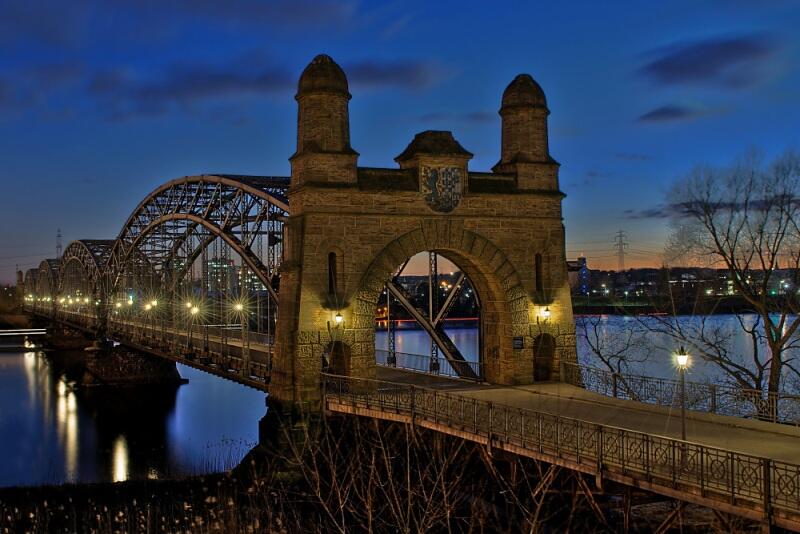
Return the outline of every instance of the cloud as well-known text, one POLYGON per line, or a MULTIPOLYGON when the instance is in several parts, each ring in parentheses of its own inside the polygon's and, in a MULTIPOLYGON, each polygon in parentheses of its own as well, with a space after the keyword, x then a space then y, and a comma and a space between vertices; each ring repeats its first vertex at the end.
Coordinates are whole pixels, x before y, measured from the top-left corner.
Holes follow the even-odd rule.
POLYGON ((626 219, 638 220, 643 219, 666 219, 672 217, 676 212, 676 207, 663 204, 660 204, 653 207, 639 210, 631 209, 624 210, 623 214, 626 219))
POLYGON ((614 153, 614 157, 621 160, 636 161, 645 161, 652 160, 653 156, 645 154, 633 153, 620 152, 615 154, 614 153))
POLYGON ((44 89, 76 82, 81 79, 84 73, 84 67, 81 63, 75 62, 63 62, 38 65, 32 67, 23 72, 23 76, 44 89))
MULTIPOLYGON (((143 73, 123 68, 103 70, 95 73, 88 84, 88 92, 106 112, 108 117, 116 121, 126 120, 140 116, 157 116, 175 109, 192 111, 195 106, 204 102, 228 100, 249 96, 292 92, 296 88, 297 74, 272 58, 260 53, 252 53, 229 59, 220 63, 190 62, 173 63, 153 73, 143 73)), ((393 62, 371 60, 344 66, 351 85, 371 87, 399 87, 405 89, 421 89, 437 81, 441 71, 424 62, 413 61, 393 62)), ((476 114, 471 120, 478 120, 476 114)))
POLYGON ((11 84, 6 80, 0 77, 0 109, 11 106, 13 102, 14 98, 14 92, 11 84))
POLYGON ((88 84, 88 92, 101 102, 108 111, 109 117, 115 120, 125 120, 141 115, 145 116, 160 115, 174 108, 190 109, 193 104, 206 100, 225 99, 230 97, 289 91, 296 82, 292 73, 267 59, 250 55, 229 61, 222 65, 183 62, 170 65, 159 74, 145 76, 123 69, 114 69, 97 72, 88 84))
POLYGON ((779 48, 777 43, 771 38, 763 34, 750 34, 737 36, 680 43, 652 52, 656 57, 639 69, 639 74, 660 85, 701 84, 730 88, 744 88, 757 84, 768 75, 769 65, 779 48))
POLYGON ((705 115, 707 111, 682 105, 672 104, 668 104, 656 108, 639 116, 636 121, 642 123, 672 122, 692 120, 705 115))
POLYGON ((464 113, 446 112, 432 112, 418 116, 418 120, 426 122, 457 122, 478 123, 483 124, 493 122, 498 119, 498 114, 486 111, 473 111, 464 113))
POLYGON ((611 173, 597 170, 590 170, 585 173, 583 180, 578 181, 569 183, 569 187, 578 187, 595 185, 598 179, 603 178, 607 178, 611 177, 611 173))
MULTIPOLYGON (((255 25, 268 24, 275 27, 290 26, 294 28, 320 26, 339 26, 351 22, 356 14, 359 2, 340 0, 240 0, 233 5, 215 0, 179 0, 176 4, 178 8, 191 15, 207 17, 215 21, 225 21, 247 25, 255 25)), ((162 0, 149 0, 149 7, 157 9, 165 4, 162 0)), ((141 0, 135 0, 132 5, 141 5, 141 0)))
POLYGON ((61 110, 46 109, 48 105, 53 104, 64 91, 71 86, 78 86, 81 80, 82 68, 80 64, 64 63, 46 64, 24 68, 7 77, 0 80, 0 109, 13 113, 37 107, 39 112, 60 114, 61 110))
POLYGON ((78 0, 67 2, 48 0, 40 1, 12 1, 0 2, 0 43, 6 43, 24 41, 59 46, 74 44, 83 29, 88 12, 89 4, 87 0, 78 0))
POLYGON ((99 2, 91 0, 7 0, 0 3, 0 44, 15 43, 44 45, 53 48, 74 47, 97 36, 108 21, 125 19, 126 23, 115 29, 117 35, 124 34, 126 39, 147 42, 160 32, 176 35, 187 23, 198 22, 208 27, 207 31, 212 32, 232 27, 269 33, 290 32, 306 29, 337 31, 350 31, 355 27, 360 14, 359 0, 238 0, 234 2, 222 2, 218 0, 118 0, 111 2, 99 2))
POLYGON ((369 88, 398 87, 406 89, 424 89, 436 84, 447 76, 447 70, 429 62, 412 60, 388 61, 369 60, 360 62, 348 63, 343 66, 351 85, 369 88))

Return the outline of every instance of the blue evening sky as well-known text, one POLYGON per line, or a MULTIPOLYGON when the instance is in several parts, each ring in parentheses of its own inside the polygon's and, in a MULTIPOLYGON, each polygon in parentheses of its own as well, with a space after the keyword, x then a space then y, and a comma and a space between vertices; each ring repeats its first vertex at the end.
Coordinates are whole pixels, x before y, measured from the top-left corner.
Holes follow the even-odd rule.
POLYGON ((502 91, 516 74, 527 71, 544 87, 549 103, 551 153, 560 163, 569 257, 585 252, 592 267, 614 267, 611 245, 615 231, 626 230, 630 244, 629 266, 658 263, 667 223, 663 204, 671 183, 699 163, 726 164, 755 146, 770 156, 800 143, 800 3, 794 0, 485 2, 451 1, 302 1, 133 0, 1 0, 0 13, 0 283, 12 283, 15 264, 25 269, 54 254, 56 229, 61 228, 65 244, 77 238, 113 238, 137 203, 160 183, 179 176, 215 172, 287 176, 295 141, 295 86, 301 71, 316 53, 329 53, 347 72, 351 87, 351 137, 362 166, 389 166, 417 131, 448 128, 475 157, 469 167, 486 171, 498 160, 500 136, 499 105, 502 91))

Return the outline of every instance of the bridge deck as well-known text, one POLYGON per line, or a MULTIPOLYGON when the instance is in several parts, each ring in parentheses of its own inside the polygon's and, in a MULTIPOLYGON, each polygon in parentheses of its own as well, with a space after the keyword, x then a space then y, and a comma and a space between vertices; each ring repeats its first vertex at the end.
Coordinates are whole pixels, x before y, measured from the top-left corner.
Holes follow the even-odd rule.
MULTIPOLYGON (((455 393, 468 397, 514 407, 550 413, 594 423, 656 435, 680 439, 680 410, 612 398, 562 383, 544 383, 522 386, 496 386, 381 367, 377 374, 377 379, 455 393)), ((719 415, 686 411, 687 441, 756 456, 800 464, 800 427, 719 415)))

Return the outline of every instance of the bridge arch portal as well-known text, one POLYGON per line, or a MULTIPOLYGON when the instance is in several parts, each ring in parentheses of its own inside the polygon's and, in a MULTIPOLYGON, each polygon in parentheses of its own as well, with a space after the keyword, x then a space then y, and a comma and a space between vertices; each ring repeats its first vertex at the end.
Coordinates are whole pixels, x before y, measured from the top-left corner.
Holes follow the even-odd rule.
MULTIPOLYGON (((446 231, 450 225, 445 219, 434 220, 429 229, 417 228, 391 241, 373 260, 355 293, 352 306, 353 322, 359 324, 374 321, 375 304, 381 296, 385 284, 391 279, 399 264, 421 252, 429 251, 442 255, 459 267, 472 284, 481 304, 481 316, 479 336, 478 359, 482 363, 484 376, 479 377, 489 382, 498 383, 512 381, 513 368, 520 364, 513 356, 513 337, 530 337, 530 309, 525 291, 515 268, 500 249, 484 237, 470 230, 463 229, 459 232, 446 231)), ((359 369, 368 374, 369 363, 374 361, 374 328, 365 328, 356 338, 370 339, 358 347, 364 361, 353 366, 354 371, 359 369)))

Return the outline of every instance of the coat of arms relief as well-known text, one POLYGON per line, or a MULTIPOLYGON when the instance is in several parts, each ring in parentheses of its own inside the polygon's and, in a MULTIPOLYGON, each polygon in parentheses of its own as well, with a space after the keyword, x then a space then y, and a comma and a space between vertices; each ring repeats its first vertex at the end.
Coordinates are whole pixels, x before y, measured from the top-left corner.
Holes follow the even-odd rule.
POLYGON ((428 205, 435 211, 443 213, 447 213, 456 208, 459 203, 462 196, 463 190, 462 170, 458 167, 433 167, 423 166, 421 169, 421 190, 428 205))

